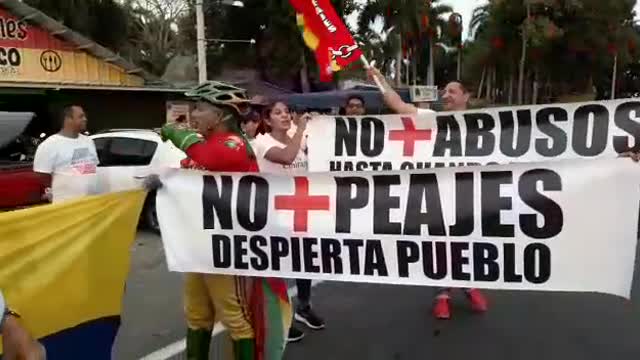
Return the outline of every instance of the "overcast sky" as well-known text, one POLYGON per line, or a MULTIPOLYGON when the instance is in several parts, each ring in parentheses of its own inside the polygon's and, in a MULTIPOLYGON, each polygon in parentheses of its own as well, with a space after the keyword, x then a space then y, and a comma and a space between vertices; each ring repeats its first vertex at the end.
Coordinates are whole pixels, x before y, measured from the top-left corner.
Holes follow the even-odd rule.
MULTIPOLYGON (((471 18, 471 14, 475 8, 488 2, 485 0, 441 0, 441 3, 449 5, 454 9, 454 11, 458 12, 462 15, 464 24, 464 32, 463 37, 466 38, 468 34, 468 24, 471 18)), ((349 24, 355 25, 355 21, 357 18, 357 14, 353 14, 349 19, 349 24)), ((640 1, 636 6, 636 13, 640 15, 640 1)), ((361 3, 366 3, 366 0, 357 0, 361 3)))

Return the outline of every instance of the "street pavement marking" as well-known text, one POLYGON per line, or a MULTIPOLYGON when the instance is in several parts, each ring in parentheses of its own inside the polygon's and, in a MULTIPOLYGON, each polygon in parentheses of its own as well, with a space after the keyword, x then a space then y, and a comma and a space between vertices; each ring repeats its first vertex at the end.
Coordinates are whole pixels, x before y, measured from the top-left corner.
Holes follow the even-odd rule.
MULTIPOLYGON (((171 358, 182 353, 186 350, 186 338, 181 338, 183 339, 177 341, 154 352, 139 359, 140 360, 166 360, 171 358)), ((221 323, 217 323, 212 332, 212 338, 214 338, 225 330, 221 323)), ((290 298, 293 298, 297 296, 297 288, 294 286, 288 290, 290 298)), ((323 280, 314 280, 312 283, 312 288, 325 281, 323 280)))

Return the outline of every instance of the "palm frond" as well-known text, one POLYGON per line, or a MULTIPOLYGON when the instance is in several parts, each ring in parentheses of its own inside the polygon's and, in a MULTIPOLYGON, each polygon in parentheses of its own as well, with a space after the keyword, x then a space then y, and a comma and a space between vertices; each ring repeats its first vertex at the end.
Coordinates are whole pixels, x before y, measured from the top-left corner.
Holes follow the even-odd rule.
POLYGON ((481 6, 474 9, 469 25, 469 36, 471 37, 487 26, 487 22, 491 20, 491 7, 490 3, 485 5, 481 6))
POLYGON ((380 4, 376 1, 372 2, 369 2, 364 5, 358 17, 358 27, 361 31, 365 31, 369 29, 369 28, 376 20, 381 14, 380 4))
POLYGON ((450 13, 454 11, 454 10, 451 6, 443 4, 441 4, 436 6, 432 6, 430 9, 430 13, 439 16, 443 14, 450 13))

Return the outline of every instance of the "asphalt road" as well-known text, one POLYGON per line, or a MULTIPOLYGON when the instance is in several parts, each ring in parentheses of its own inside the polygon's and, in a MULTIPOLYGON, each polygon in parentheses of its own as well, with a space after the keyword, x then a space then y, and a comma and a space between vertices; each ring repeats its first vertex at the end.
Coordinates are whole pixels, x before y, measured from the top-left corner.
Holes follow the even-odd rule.
MULTIPOLYGON (((326 318, 327 328, 321 331, 307 331, 307 336, 299 343, 289 345, 285 359, 326 360, 407 360, 431 358, 453 360, 459 359, 526 360, 580 359, 584 360, 623 359, 636 360, 640 358, 640 284, 635 282, 632 302, 606 295, 592 294, 493 291, 487 292, 491 308, 487 314, 475 315, 469 311, 465 300, 460 294, 454 299, 453 318, 445 322, 433 320, 429 313, 433 289, 421 287, 391 286, 326 282, 315 287, 313 298, 315 309, 326 318)), ((123 324, 114 349, 114 359, 138 359, 184 338, 184 322, 182 318, 181 275, 167 272, 160 239, 156 236, 142 233, 132 250, 132 269, 128 282, 124 307, 123 324)))
POLYGON ((148 233, 140 233, 132 249, 132 259, 130 275, 127 282, 122 319, 122 325, 114 346, 113 356, 114 360, 129 360, 138 359, 152 352, 178 340, 185 336, 184 322, 182 314, 182 274, 168 272, 161 241, 159 237, 148 233))

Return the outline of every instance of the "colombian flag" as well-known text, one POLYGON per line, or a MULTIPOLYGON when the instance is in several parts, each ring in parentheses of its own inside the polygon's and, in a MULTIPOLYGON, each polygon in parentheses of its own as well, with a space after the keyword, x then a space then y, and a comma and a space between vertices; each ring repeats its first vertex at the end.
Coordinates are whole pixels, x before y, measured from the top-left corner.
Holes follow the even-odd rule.
POLYGON ((111 348, 119 326, 122 303, 130 262, 130 247, 135 237, 138 220, 144 202, 145 194, 142 190, 90 197, 68 202, 0 214, 0 284, 9 306, 21 314, 23 323, 35 338, 39 339, 47 349, 47 359, 111 359, 111 348))
POLYGON ((320 72, 320 80, 326 82, 331 81, 333 72, 339 71, 359 59, 362 54, 360 50, 348 29, 331 4, 329 0, 289 0, 297 14, 297 23, 302 33, 306 45, 315 52, 316 59, 320 72))

